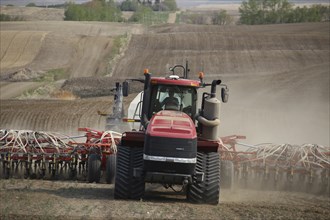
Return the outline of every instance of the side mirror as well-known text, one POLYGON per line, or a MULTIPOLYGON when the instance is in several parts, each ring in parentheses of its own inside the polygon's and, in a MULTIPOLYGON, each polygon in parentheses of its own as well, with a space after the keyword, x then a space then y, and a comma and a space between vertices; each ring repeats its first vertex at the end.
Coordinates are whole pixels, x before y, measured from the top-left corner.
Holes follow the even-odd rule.
POLYGON ((124 81, 123 84, 122 88, 123 92, 123 96, 126 97, 129 95, 129 82, 128 81, 124 81))
POLYGON ((223 103, 227 103, 228 102, 229 94, 229 89, 227 88, 221 88, 221 98, 223 103))

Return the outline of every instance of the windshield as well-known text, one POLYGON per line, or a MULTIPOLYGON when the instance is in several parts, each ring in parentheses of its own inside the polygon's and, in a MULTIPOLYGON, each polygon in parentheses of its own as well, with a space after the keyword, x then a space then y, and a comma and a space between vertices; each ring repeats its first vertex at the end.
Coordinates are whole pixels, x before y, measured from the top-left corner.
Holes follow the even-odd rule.
POLYGON ((149 119, 154 114, 162 110, 172 110, 185 112, 187 114, 192 118, 196 111, 196 101, 197 97, 196 93, 196 89, 191 87, 178 86, 168 85, 155 85, 152 87, 151 98, 151 103, 150 101, 152 111, 150 111, 149 119))

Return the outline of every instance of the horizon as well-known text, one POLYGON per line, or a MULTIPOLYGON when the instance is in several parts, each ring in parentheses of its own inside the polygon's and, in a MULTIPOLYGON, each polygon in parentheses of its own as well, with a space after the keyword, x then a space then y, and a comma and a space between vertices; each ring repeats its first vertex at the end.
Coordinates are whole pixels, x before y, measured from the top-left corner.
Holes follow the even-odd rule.
MULTIPOLYGON (((242 0, 176 0, 177 4, 179 8, 185 8, 196 7, 201 5, 228 4, 240 4, 244 1, 242 0)), ((63 3, 70 1, 68 0, 0 0, 0 5, 6 5, 10 4, 16 6, 25 6, 30 3, 34 3, 38 6, 46 6, 60 4, 65 4, 63 3)), ((307 0, 290 0, 288 1, 295 4, 304 3, 316 4, 323 3, 329 3, 329 1, 327 0, 319 0, 315 1, 307 0)), ((74 3, 80 4, 85 2, 89 2, 91 0, 73 0, 74 3)), ((118 1, 116 2, 120 2, 122 1, 118 1)))

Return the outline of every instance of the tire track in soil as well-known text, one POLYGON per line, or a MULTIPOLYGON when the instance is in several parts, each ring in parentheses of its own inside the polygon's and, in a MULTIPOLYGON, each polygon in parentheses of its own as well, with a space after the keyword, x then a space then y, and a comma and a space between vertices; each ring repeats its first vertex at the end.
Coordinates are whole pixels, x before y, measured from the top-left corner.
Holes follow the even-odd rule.
MULTIPOLYGON (((34 62, 33 61, 37 56, 41 48, 48 33, 46 32, 32 32, 27 44, 26 45, 24 49, 24 53, 21 55, 20 59, 26 62, 24 65, 34 62)), ((19 62, 17 66, 21 66, 19 62)))
POLYGON ((0 34, 2 40, 0 41, 1 49, 1 56, 0 63, 6 55, 9 48, 16 36, 19 32, 6 31, 2 31, 0 34), (10 41, 9 42, 9 43, 6 42, 10 41), (9 37, 9 41, 8 39, 9 37), (11 36, 12 35, 14 36, 11 36))
POLYGON ((18 55, 16 59, 14 60, 12 65, 10 65, 14 67, 19 66, 23 66, 23 65, 28 63, 29 62, 24 63, 24 59, 22 59, 20 58, 22 58, 24 53, 27 49, 28 45, 30 42, 32 37, 32 33, 28 33, 30 34, 26 37, 26 41, 23 47, 22 46, 22 51, 16 54, 18 54, 18 55), (23 61, 19 62, 18 62, 20 59, 23 61))
POLYGON ((11 40, 6 51, 6 52, 1 60, 2 72, 6 69, 23 66, 32 62, 37 55, 43 43, 43 40, 45 36, 45 32, 18 31, 15 35, 11 40))
POLYGON ((22 38, 21 33, 22 32, 18 32, 17 35, 15 35, 9 46, 7 50, 6 56, 1 60, 2 62, 2 68, 6 68, 12 64, 13 64, 16 59, 20 56, 22 52, 22 48, 20 44, 18 44, 24 42, 25 38, 25 36, 23 39, 19 40, 16 39, 21 38, 22 38))

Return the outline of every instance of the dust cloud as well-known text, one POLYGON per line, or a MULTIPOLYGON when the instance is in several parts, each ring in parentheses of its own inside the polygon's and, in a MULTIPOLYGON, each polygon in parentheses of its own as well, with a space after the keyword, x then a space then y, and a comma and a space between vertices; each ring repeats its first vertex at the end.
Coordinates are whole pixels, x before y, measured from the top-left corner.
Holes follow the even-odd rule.
POLYGON ((221 136, 236 134, 247 136, 247 140, 243 141, 251 144, 268 143, 283 144, 281 143, 300 144, 308 143, 329 146, 329 63, 326 67, 316 68, 302 72, 297 72, 239 77, 224 77, 224 82, 230 87, 230 94, 228 103, 222 105, 221 120, 221 136))

